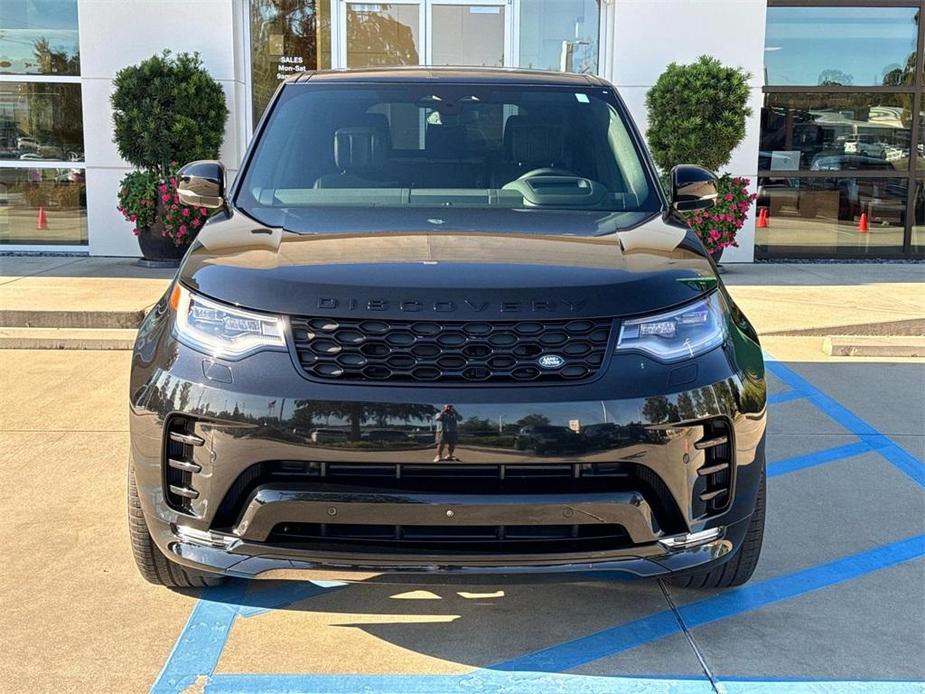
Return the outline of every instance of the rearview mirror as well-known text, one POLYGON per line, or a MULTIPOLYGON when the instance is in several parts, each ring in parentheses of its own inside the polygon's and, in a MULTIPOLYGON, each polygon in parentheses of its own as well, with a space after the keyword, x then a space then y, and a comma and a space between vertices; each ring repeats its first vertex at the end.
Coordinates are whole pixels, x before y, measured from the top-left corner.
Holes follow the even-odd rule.
POLYGON ((182 167, 178 173, 178 187, 177 191, 180 202, 187 206, 203 207, 212 210, 224 206, 225 168, 219 161, 211 160, 200 160, 189 163, 182 167))
POLYGON ((711 208, 715 205, 718 195, 718 179, 712 172, 702 167, 693 165, 677 165, 670 171, 671 203, 673 209, 680 212, 686 212, 711 208))

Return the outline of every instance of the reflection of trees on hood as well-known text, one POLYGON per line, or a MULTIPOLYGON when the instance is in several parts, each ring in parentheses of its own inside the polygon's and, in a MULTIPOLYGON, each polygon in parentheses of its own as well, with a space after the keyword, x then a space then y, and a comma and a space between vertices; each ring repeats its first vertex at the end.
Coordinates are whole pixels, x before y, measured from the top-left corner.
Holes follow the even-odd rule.
POLYGON ((373 403, 309 400, 295 400, 294 420, 310 424, 317 418, 333 417, 346 420, 350 423, 350 440, 359 440, 361 436, 361 425, 368 420, 376 421, 381 426, 385 426, 387 422, 397 420, 409 423, 413 420, 428 421, 436 414, 437 410, 433 405, 409 403, 373 403))

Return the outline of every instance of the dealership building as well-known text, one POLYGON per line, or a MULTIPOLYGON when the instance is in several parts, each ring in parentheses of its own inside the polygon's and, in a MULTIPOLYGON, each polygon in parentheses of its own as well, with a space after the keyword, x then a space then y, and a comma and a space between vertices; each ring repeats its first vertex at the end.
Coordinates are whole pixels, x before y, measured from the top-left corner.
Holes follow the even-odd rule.
POLYGON ((738 248, 728 249, 723 262, 784 258, 913 258, 925 256, 925 20, 919 0, 396 0, 388 3, 351 0, 0 0, 0 251, 61 251, 113 256, 138 256, 137 241, 115 208, 119 180, 129 168, 114 147, 109 98, 117 71, 163 50, 200 52, 207 69, 224 88, 229 114, 221 157, 233 176, 261 113, 280 80, 301 70, 396 65, 481 65, 596 73, 615 83, 641 130, 646 128, 645 94, 670 62, 691 62, 704 53, 750 72, 751 110, 746 135, 725 170, 750 179, 760 206, 768 209, 767 224, 750 219, 740 233, 738 248))

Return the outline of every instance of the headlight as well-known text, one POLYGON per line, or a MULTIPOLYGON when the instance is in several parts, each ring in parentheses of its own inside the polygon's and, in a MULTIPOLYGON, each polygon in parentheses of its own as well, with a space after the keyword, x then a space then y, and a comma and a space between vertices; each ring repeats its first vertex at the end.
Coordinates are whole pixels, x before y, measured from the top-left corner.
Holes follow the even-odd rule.
POLYGON ((726 336, 726 327, 720 295, 716 292, 707 298, 671 312, 643 318, 627 320, 622 323, 616 352, 642 351, 662 361, 673 361, 691 357, 701 354, 722 344, 726 336))
POLYGON ((191 346, 215 356, 234 359, 264 348, 285 348, 282 318, 274 316, 256 313, 220 304, 193 293, 176 283, 169 302, 176 312, 176 329, 180 339, 191 346))

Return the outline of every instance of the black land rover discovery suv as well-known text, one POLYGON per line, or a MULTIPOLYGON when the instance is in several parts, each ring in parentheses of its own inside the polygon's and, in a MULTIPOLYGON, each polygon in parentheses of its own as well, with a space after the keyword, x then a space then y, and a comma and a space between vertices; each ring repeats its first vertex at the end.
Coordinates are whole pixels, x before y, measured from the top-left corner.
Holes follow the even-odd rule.
POLYGON ((194 162, 180 173, 182 202, 216 210, 184 258, 176 279, 142 324, 134 351, 131 378, 130 526, 136 561, 147 580, 172 586, 208 585, 226 576, 360 579, 404 572, 667 575, 690 586, 729 586, 746 581, 757 563, 764 523, 766 387, 762 357, 755 331, 727 294, 705 249, 676 213, 713 205, 716 178, 697 167, 676 167, 667 200, 639 135, 612 85, 588 76, 501 70, 412 69, 305 73, 280 87, 230 188, 218 162, 194 162))

